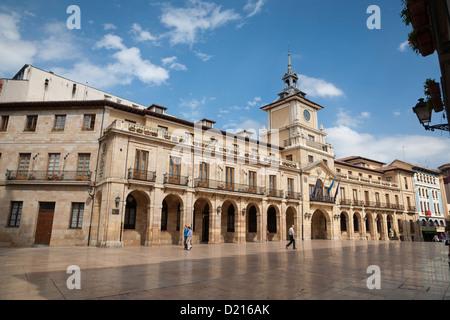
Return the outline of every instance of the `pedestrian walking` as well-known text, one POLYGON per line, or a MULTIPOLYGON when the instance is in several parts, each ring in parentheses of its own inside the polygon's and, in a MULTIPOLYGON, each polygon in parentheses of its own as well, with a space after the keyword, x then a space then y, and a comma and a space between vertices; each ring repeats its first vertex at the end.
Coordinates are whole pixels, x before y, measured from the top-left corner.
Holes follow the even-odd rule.
POLYGON ((189 225, 187 235, 187 250, 191 250, 192 248, 192 231, 189 225))
POLYGON ((286 249, 288 249, 288 247, 292 244, 293 244, 293 248, 294 250, 296 249, 295 246, 295 238, 294 225, 291 225, 293 226, 289 229, 289 233, 290 241, 286 246, 286 249))
POLYGON ((184 231, 184 250, 187 250, 188 249, 187 244, 188 232, 189 230, 187 226, 185 226, 184 231))

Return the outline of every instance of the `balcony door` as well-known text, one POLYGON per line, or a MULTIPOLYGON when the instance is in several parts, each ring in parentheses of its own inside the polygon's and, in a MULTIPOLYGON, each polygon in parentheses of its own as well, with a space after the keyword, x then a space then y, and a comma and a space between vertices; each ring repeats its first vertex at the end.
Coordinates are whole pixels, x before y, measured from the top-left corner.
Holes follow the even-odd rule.
POLYGON ((172 157, 171 155, 170 159, 169 178, 169 183, 174 184, 180 184, 180 167, 181 159, 176 157, 172 157))
POLYGON ((147 180, 147 168, 148 164, 149 152, 140 150, 136 150, 135 161, 133 176, 133 179, 140 180, 147 180))
POLYGON ((37 223, 35 237, 35 245, 49 245, 50 243, 52 232, 55 205, 54 201, 50 203, 40 203, 37 223))

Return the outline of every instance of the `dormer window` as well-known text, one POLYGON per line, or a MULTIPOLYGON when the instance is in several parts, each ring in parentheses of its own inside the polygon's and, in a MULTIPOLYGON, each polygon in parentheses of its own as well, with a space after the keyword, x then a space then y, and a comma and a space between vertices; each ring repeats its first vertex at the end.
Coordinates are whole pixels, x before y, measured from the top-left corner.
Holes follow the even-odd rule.
POLYGON ((160 114, 164 114, 167 109, 166 107, 154 104, 148 108, 149 111, 154 112, 160 114))

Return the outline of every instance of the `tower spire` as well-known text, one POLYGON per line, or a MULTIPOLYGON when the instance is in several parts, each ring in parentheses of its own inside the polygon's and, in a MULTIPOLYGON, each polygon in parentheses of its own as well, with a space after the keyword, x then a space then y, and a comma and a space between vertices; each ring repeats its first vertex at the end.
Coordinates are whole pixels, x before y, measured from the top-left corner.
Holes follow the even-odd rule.
POLYGON ((293 95, 300 94, 304 97, 305 95, 297 86, 299 77, 298 76, 295 71, 292 70, 291 55, 290 50, 290 46, 288 43, 288 69, 284 75, 282 79, 284 84, 284 88, 282 92, 279 94, 280 100, 293 95))

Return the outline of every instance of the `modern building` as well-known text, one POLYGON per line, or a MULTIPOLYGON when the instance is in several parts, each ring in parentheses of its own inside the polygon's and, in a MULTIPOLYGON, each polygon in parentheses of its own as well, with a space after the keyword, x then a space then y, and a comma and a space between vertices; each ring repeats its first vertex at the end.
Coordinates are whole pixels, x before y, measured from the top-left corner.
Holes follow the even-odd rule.
POLYGON ((444 207, 443 195, 441 192, 441 186, 440 179, 442 178, 439 171, 398 160, 395 160, 392 164, 402 168, 406 168, 414 172, 414 188, 416 197, 416 203, 419 213, 419 219, 421 231, 421 235, 424 241, 431 241, 435 235, 445 232, 446 220, 446 214, 444 207))
POLYGON ((253 139, 247 132, 233 134, 216 129, 214 120, 204 119, 194 123, 168 114, 166 107, 154 104, 149 107, 126 100, 27 65, 12 79, 3 79, 0 94, 0 163, 5 175, 0 176, 0 196, 6 205, 0 207, 0 244, 22 246, 41 244, 56 246, 126 246, 180 244, 185 224, 193 227, 194 243, 253 242, 287 240, 289 226, 295 225, 297 239, 338 239, 383 240, 399 238, 406 241, 417 240, 419 235, 415 195, 413 191, 413 171, 358 157, 335 160, 333 148, 326 140, 326 133, 319 123, 319 112, 325 108, 306 98, 306 94, 298 88, 298 76, 292 69, 289 55, 288 69, 282 79, 284 87, 276 101, 261 108, 267 115, 267 127, 260 131, 260 140, 253 139))

